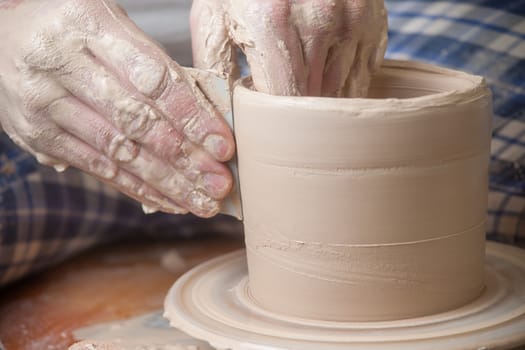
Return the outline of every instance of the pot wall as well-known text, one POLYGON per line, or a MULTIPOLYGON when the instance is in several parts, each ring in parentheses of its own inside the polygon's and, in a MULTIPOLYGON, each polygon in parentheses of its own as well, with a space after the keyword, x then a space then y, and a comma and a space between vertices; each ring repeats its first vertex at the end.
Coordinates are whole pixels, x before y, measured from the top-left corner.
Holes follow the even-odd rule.
POLYGON ((246 238, 251 295, 263 308, 282 314, 306 318, 340 321, 361 321, 388 320, 422 316, 453 309, 475 299, 483 288, 484 237, 488 182, 487 175, 491 126, 491 96, 482 78, 413 62, 387 61, 379 75, 375 77, 367 99, 343 99, 269 96, 238 85, 234 93, 234 125, 237 142, 240 183, 246 238))

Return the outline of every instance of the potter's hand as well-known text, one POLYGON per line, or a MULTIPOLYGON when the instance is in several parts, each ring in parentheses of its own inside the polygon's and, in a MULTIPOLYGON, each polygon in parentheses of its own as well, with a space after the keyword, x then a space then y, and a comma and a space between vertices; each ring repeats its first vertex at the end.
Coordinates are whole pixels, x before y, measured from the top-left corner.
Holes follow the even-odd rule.
POLYGON ((49 1, 17 0, 0 2, 0 36, 2 40, 2 53, 0 57, 0 121, 3 128, 19 145, 36 156, 40 162, 62 169, 71 164, 97 177, 142 202, 147 209, 174 213, 190 211, 201 216, 211 216, 218 212, 219 202, 229 191, 232 181, 229 171, 221 162, 230 159, 234 149, 233 138, 226 124, 210 106, 189 76, 135 26, 126 15, 113 1, 53 0, 49 1))
POLYGON ((246 54, 256 89, 262 92, 279 95, 340 96, 355 97, 366 96, 371 74, 382 62, 387 42, 387 20, 383 0, 193 0, 191 21, 194 61, 196 66, 228 73, 235 72, 235 45, 246 54))

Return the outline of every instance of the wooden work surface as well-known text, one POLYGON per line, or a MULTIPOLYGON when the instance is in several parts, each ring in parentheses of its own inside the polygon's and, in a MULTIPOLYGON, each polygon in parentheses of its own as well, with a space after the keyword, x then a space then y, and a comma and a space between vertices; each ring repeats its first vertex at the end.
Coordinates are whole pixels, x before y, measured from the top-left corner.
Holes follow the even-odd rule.
POLYGON ((76 329, 94 324, 137 316, 148 312, 161 309, 166 292, 173 283, 184 271, 210 258, 242 247, 241 239, 207 238, 201 239, 157 242, 123 243, 93 249, 44 272, 5 289, 0 292, 0 338, 7 350, 61 350, 76 342, 71 333, 76 329))

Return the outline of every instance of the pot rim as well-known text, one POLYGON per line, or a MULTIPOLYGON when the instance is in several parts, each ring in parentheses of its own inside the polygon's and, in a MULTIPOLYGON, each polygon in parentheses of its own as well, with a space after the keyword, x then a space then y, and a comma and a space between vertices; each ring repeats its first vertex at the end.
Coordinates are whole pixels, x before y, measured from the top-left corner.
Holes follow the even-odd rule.
MULTIPOLYGON (((422 110, 431 108, 463 105, 470 103, 475 103, 481 99, 490 97, 491 93, 483 77, 431 64, 414 61, 392 60, 385 60, 381 68, 419 73, 434 74, 461 80, 464 84, 464 88, 443 90, 442 92, 431 93, 422 96, 405 98, 345 98, 298 96, 277 96, 256 91, 250 88, 251 82, 251 77, 242 78, 235 83, 233 98, 248 98, 256 101, 261 104, 271 104, 275 106, 300 108, 304 109, 349 112, 358 112, 359 116, 374 117, 383 117, 376 112, 386 111, 391 112, 392 110, 405 111, 422 110)), ((404 87, 413 88, 418 88, 418 85, 404 87)), ((428 91, 428 85, 423 88, 428 91)), ((381 74, 381 69, 377 74, 381 74)))

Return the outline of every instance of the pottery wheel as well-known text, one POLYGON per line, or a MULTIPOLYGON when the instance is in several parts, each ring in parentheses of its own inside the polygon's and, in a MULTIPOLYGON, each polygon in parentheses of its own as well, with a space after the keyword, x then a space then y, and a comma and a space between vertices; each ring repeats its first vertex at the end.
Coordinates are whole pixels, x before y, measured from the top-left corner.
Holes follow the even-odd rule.
POLYGON ((193 269, 180 278, 171 288, 165 300, 165 315, 174 326, 197 338, 208 341, 214 348, 239 350, 286 349, 316 350, 359 349, 419 350, 490 349, 510 349, 525 344, 525 251, 518 248, 489 242, 486 247, 485 269, 486 273, 486 287, 482 295, 471 303, 452 311, 424 317, 384 322, 335 322, 301 319, 275 314, 260 308, 250 295, 248 285, 246 260, 244 250, 231 253, 209 261, 193 269))

